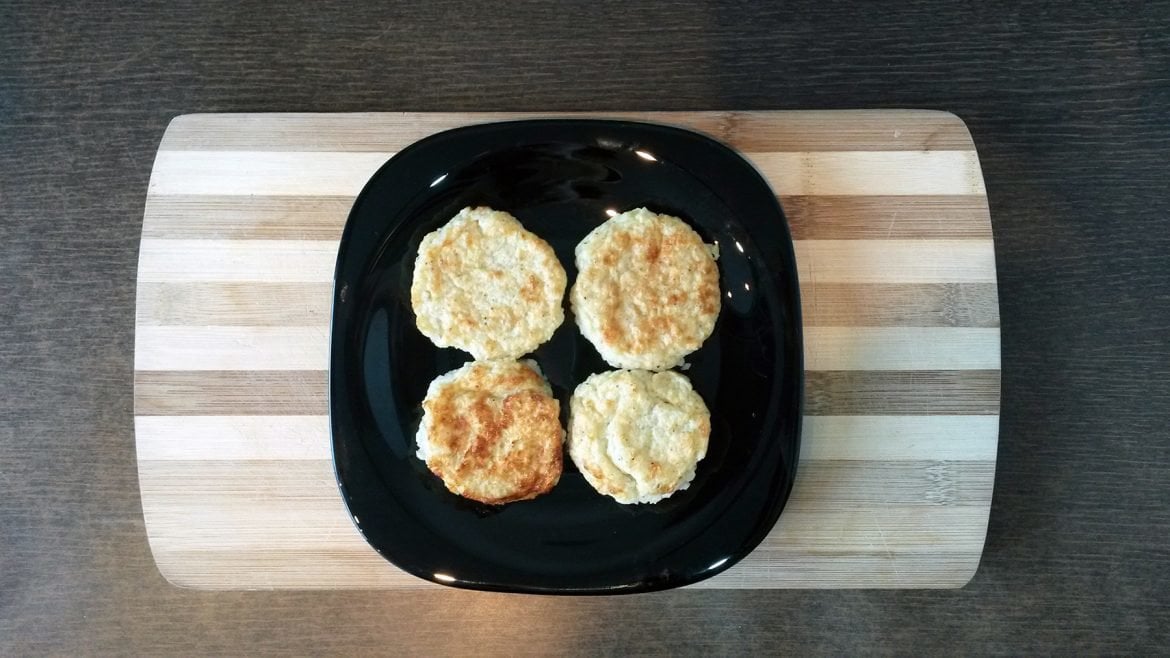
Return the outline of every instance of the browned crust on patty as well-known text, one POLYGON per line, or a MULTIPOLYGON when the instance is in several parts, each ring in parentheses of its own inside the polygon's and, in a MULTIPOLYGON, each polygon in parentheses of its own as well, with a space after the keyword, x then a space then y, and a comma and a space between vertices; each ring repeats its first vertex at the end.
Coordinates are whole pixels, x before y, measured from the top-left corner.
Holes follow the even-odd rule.
POLYGON ((679 358, 699 348, 709 336, 720 308, 719 273, 714 259, 699 235, 678 218, 650 213, 640 209, 616 218, 586 239, 578 249, 577 258, 581 270, 571 296, 574 310, 584 333, 614 366, 659 369, 676 365, 679 358))
POLYGON ((559 480, 563 466, 563 433, 559 418, 559 402, 548 393, 547 385, 541 375, 521 363, 504 364, 473 363, 456 379, 443 385, 423 403, 427 439, 432 453, 426 464, 453 493, 488 504, 500 504, 533 498, 550 490, 559 480))

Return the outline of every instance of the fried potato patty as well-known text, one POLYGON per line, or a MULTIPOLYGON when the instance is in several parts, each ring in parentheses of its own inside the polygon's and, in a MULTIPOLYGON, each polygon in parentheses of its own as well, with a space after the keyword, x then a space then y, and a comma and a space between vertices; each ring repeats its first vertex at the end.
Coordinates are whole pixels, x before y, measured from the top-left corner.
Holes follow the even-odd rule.
POLYGON ((514 359, 530 352, 549 339, 564 320, 563 299, 567 281, 564 269, 547 243, 526 229, 510 214, 482 207, 463 209, 445 225, 423 238, 415 262, 411 290, 411 301, 419 330, 440 347, 454 347, 469 352, 476 359, 514 359))
POLYGON ((579 328, 610 366, 664 371, 681 364, 683 358, 700 347, 713 331, 720 308, 719 275, 712 249, 681 219, 640 208, 613 217, 587 235, 577 246, 574 254, 579 273, 569 298, 579 328))
POLYGON ((418 447, 417 455, 451 492, 482 503, 499 504, 533 498, 548 491, 558 483, 562 471, 564 431, 559 420, 560 406, 536 364, 531 361, 484 361, 471 363, 434 379, 422 404, 424 413, 417 437, 418 447))
POLYGON ((675 372, 654 373, 642 370, 619 370, 592 375, 577 387, 571 399, 568 443, 570 456, 587 481, 599 492, 625 504, 656 502, 688 487, 695 475, 697 464, 706 454, 710 432, 710 417, 707 407, 685 376, 675 372))

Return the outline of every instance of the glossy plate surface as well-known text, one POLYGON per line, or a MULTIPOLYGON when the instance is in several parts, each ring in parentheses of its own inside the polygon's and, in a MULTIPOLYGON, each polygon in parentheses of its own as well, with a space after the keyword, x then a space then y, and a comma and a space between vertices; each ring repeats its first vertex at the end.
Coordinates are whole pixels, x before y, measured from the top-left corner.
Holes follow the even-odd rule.
MULTIPOLYGON (((787 225, 773 192, 751 165, 732 150, 707 137, 676 128, 623 121, 538 120, 472 126, 430 136, 395 155, 371 179, 353 206, 339 249, 333 301, 329 401, 335 467, 341 491, 357 527, 375 549, 401 569, 438 583, 478 589, 550 593, 620 593, 660 589, 693 583, 726 569, 752 550, 772 528, 791 490, 799 449, 802 354, 796 265, 787 225), (575 244, 611 214, 642 206, 681 217, 720 250, 722 308, 714 335, 686 361, 692 366, 685 372, 712 412, 710 447, 690 488, 654 505, 622 505, 593 491, 566 456, 564 476, 553 492, 533 500, 493 508, 454 496, 414 455, 422 401, 430 380, 470 360, 462 351, 437 348, 416 329, 408 292, 420 239, 469 205, 508 211, 553 246, 573 285, 575 244)), ((611 369, 576 329, 566 297, 566 321, 551 340, 533 353, 561 403, 564 422, 572 390, 590 374, 611 369)))

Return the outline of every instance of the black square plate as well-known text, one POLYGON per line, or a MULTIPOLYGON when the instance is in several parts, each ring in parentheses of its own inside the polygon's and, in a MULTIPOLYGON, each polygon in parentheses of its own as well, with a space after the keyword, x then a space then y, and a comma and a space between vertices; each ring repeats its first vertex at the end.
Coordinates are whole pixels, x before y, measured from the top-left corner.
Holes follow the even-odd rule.
MULTIPOLYGON (((797 273, 790 235, 776 196, 755 169, 733 150, 705 136, 672 127, 606 120, 536 120, 479 125, 442 132, 411 145, 378 169, 355 201, 340 243, 333 298, 329 400, 335 468, 341 492, 357 527, 375 549, 403 570, 434 582, 475 589, 547 593, 627 593, 685 585, 715 575, 748 554, 773 527, 791 490, 798 457, 803 367, 797 273), (709 450, 689 488, 655 505, 622 505, 592 490, 566 457, 564 476, 552 492, 534 500, 493 507, 456 497, 414 455, 423 398, 430 380, 470 360, 462 351, 437 348, 417 330, 408 294, 419 241, 468 205, 506 210, 553 246, 573 285, 575 244, 611 214, 643 206, 683 218, 709 243, 718 243, 723 305, 713 336, 689 359, 686 374, 713 413, 709 450)), ((568 310, 564 325, 533 356, 547 376, 566 416, 570 392, 590 374, 610 369, 578 331, 568 310)))

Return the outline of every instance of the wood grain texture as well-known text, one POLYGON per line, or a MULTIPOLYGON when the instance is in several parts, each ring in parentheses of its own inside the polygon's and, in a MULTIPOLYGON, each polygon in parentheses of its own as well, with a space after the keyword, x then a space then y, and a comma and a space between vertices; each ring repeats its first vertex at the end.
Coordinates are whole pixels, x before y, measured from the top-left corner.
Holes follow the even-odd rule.
MULTIPOLYGON (((202 371, 329 370, 329 332, 327 326, 244 326, 140 325, 136 333, 136 370, 141 371, 202 371)), ((1000 360, 998 327, 870 327, 862 325, 809 326, 804 333, 804 349, 807 371, 998 370, 1000 360)), ((272 300, 262 300, 260 306, 267 307, 272 300)))
MULTIPOLYGON (((160 568, 172 580, 211 589, 290 587, 305 589, 354 588, 428 589, 431 585, 393 568, 364 544, 337 495, 331 460, 286 460, 270 458, 251 462, 247 468, 232 460, 171 459, 154 462, 140 474, 146 520, 160 568), (306 556, 317 556, 315 565, 306 556)), ((937 587, 955 578, 955 572, 971 575, 977 563, 987 519, 993 461, 810 461, 806 463, 789 506, 772 537, 751 558, 727 573, 730 578, 700 583, 696 588, 757 588, 774 580, 776 572, 788 572, 786 587, 853 587, 858 573, 864 573, 870 587, 906 587, 906 580, 918 587, 937 587), (929 557, 938 555, 951 570, 929 565, 929 557), (889 538, 875 552, 874 543, 889 538)))
MULTIPOLYGON (((915 195, 914 203, 908 204, 897 195, 884 194, 879 196, 787 195, 780 196, 794 239, 922 238, 991 238, 990 224, 980 219, 988 215, 986 197, 979 195, 915 195)), ((352 204, 353 196, 270 195, 253 199, 248 206, 242 208, 235 196, 174 194, 150 199, 151 224, 143 226, 143 238, 339 240, 341 228, 352 204)))
MULTIPOLYGON (((149 187, 150 194, 159 196, 226 195, 285 196, 298 195, 355 197, 368 179, 395 152, 311 151, 168 151, 165 147, 157 153, 149 187)), ((743 152, 780 195, 831 195, 835 196, 900 195, 978 195, 984 192, 976 151, 923 151, 777 151, 743 152)), ((180 130, 186 123, 180 122, 171 126, 180 130)))
MULTIPOLYGON (((332 283, 251 282, 141 282, 137 292, 136 321, 139 326, 245 326, 328 327, 332 283)), ((802 288, 802 318, 805 326, 998 327, 999 321, 996 287, 994 283, 857 284, 819 281, 807 283, 802 288)))
POLYGON ((327 414, 327 372, 323 370, 299 371, 280 370, 276 371, 199 371, 167 372, 141 371, 134 374, 134 413, 140 416, 163 415, 265 415, 269 414, 312 415, 327 414))
MULTIPOLYGON (((784 125, 777 126, 770 112, 569 112, 565 116, 639 120, 683 126, 709 134, 743 152, 803 151, 820 152, 849 150, 868 151, 973 151, 973 145, 965 128, 939 112, 908 111, 899 116, 875 110, 854 110, 827 117, 818 111, 790 112, 784 125)), ((352 113, 345 117, 324 117, 312 114, 290 115, 284 124, 276 126, 263 117, 237 117, 221 115, 185 115, 172 122, 176 130, 165 135, 159 149, 169 151, 203 150, 212 151, 256 151, 395 152, 433 133, 475 123, 547 117, 547 113, 485 112, 470 119, 462 112, 432 112, 420 117, 415 113, 352 113)))
POLYGON ((185 4, 0 3, 0 391, 0 655, 461 655, 941 653, 1150 655, 1170 647, 1170 505, 1170 397, 1164 394, 1170 371, 1167 235, 1170 123, 1166 121, 1170 3, 904 2, 877 13, 842 3, 624 2, 482 4, 434 1, 285 3, 280 6, 201 0, 185 4), (966 120, 977 144, 993 216, 1003 341, 1003 400, 992 516, 978 574, 963 591, 683 590, 625 598, 515 597, 438 589, 408 592, 202 592, 173 588, 157 574, 145 537, 135 461, 132 387, 136 268, 145 190, 160 136, 173 116, 188 112, 688 109, 926 107, 953 111, 966 120))
MULTIPOLYGON (((696 588, 843 587, 957 587, 969 581, 978 563, 991 501, 998 429, 1000 346, 994 253, 979 161, 960 119, 935 111, 646 113, 637 117, 710 131, 741 147, 793 210, 798 267, 808 320, 804 333, 809 415, 798 482, 781 525, 742 564, 696 588)), ((138 469, 147 532, 159 570, 175 584, 203 588, 427 588, 372 554, 348 520, 332 475, 327 421, 328 318, 334 255, 352 197, 384 160, 419 136, 420 127, 450 127, 513 115, 339 114, 183 116, 173 120, 163 138, 147 194, 139 266, 135 351, 138 469)))

